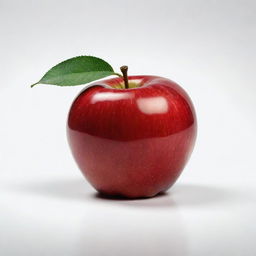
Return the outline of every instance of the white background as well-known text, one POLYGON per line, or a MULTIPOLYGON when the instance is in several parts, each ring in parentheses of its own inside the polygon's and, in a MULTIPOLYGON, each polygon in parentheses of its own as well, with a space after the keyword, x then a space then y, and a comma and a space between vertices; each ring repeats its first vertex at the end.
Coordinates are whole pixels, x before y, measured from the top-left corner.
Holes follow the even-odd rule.
POLYGON ((255 153, 256 131, 256 72, 256 2, 247 0, 145 1, 101 1, 97 0, 65 1, 22 1, 0 0, 0 68, 1 72, 0 93, 0 255, 63 255, 113 256, 118 255, 198 256, 213 255, 252 256, 256 254, 255 236, 256 232, 255 216, 256 174, 255 153), (68 109, 73 99, 83 87, 63 88, 52 86, 40 86, 30 89, 29 85, 37 81, 50 67, 65 59, 82 54, 91 54, 107 60, 118 71, 119 65, 129 65, 129 74, 150 74, 168 77, 182 85, 192 98, 197 112, 199 129, 197 143, 191 159, 179 180, 167 195, 146 200, 110 200, 99 198, 90 185, 84 180, 72 158, 66 140, 65 128, 68 109))

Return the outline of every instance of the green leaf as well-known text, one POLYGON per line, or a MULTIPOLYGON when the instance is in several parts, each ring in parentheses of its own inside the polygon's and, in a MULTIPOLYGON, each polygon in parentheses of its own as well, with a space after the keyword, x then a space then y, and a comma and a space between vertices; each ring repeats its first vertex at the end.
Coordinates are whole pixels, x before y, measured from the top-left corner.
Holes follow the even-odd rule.
POLYGON ((38 84, 49 84, 61 86, 71 86, 85 84, 93 81, 99 79, 112 75, 117 75, 109 64, 103 60, 99 58, 91 56, 78 56, 80 57, 75 57, 67 60, 58 64, 51 69, 42 77, 40 81, 30 86, 32 87, 38 84))

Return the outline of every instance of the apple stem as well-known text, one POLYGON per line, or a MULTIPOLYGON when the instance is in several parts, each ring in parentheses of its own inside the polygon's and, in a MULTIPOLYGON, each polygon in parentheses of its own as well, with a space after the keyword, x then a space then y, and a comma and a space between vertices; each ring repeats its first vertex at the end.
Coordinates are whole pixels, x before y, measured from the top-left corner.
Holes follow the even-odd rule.
POLYGON ((128 66, 121 66, 120 69, 123 75, 124 85, 125 83, 125 89, 129 89, 128 76, 127 74, 128 70, 128 66))

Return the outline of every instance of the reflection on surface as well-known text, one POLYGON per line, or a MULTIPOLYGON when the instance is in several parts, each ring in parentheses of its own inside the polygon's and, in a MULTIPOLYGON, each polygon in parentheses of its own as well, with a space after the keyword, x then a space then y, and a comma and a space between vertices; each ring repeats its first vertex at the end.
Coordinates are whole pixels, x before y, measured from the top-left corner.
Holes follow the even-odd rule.
POLYGON ((168 104, 167 100, 163 97, 161 96, 157 96, 159 97, 138 98, 137 101, 137 103, 139 110, 145 114, 162 114, 167 113, 168 109, 168 104))
POLYGON ((15 205, 15 211, 19 215, 13 215, 6 212, 6 218, 11 225, 2 225, 6 237, 14 243, 16 247, 10 247, 7 242, 3 250, 8 249, 10 253, 4 255, 68 255, 77 256, 81 255, 98 256, 129 256, 133 255, 162 256, 192 256, 188 243, 191 238, 186 231, 188 227, 183 220, 184 215, 199 211, 202 205, 210 205, 214 203, 231 202, 235 192, 223 188, 188 184, 176 184, 169 192, 153 198, 136 200, 112 199, 101 197, 81 178, 71 178, 61 179, 56 176, 52 179, 26 181, 11 188, 12 193, 16 191, 15 195, 23 203, 15 205), (194 211, 189 211, 190 207, 194 211))
POLYGON ((104 212, 100 211, 86 214, 84 220, 84 226, 82 227, 78 245, 79 250, 85 254, 83 255, 100 256, 113 256, 117 255, 124 256, 129 256, 136 255, 140 256, 144 255, 151 256, 172 256, 183 256, 188 255, 187 240, 184 225, 181 217, 177 208, 174 208, 170 211, 159 211, 157 214, 153 208, 133 208, 129 211, 119 206, 119 208, 111 209, 111 207, 104 208, 104 212))

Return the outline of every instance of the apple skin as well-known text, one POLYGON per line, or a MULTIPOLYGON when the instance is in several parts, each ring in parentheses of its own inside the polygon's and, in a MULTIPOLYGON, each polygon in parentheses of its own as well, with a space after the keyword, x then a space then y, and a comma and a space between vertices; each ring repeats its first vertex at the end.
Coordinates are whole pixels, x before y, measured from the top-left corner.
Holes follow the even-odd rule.
POLYGON ((130 198, 152 197, 161 192, 165 191, 172 186, 181 173, 192 152, 196 138, 197 126, 194 108, 188 95, 178 84, 168 79, 155 76, 129 76, 129 82, 139 82, 141 87, 126 89, 117 89, 113 86, 122 83, 123 78, 114 78, 96 82, 81 92, 74 101, 69 112, 67 126, 67 134, 72 153, 83 174, 96 190, 108 196, 120 196, 130 198))

